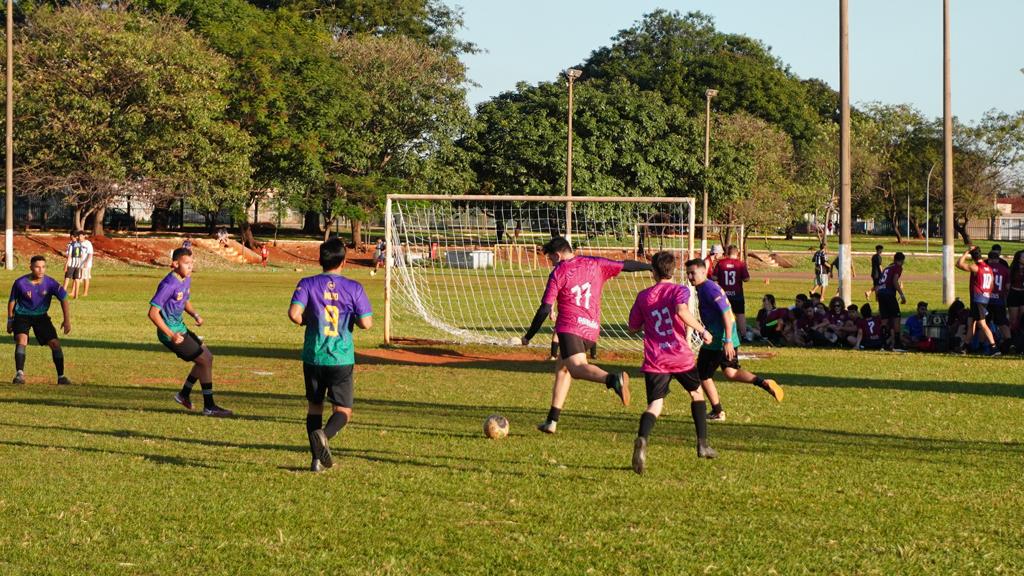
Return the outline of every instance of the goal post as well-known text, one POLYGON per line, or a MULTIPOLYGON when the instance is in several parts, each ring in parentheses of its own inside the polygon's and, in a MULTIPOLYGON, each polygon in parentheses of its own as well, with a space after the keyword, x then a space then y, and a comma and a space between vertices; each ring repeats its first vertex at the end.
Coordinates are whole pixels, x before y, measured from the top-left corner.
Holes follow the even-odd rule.
MULTIPOLYGON (((570 241, 577 254, 620 260, 648 260, 656 251, 667 250, 677 253, 677 280, 683 280, 682 266, 686 259, 695 257, 695 202, 693 198, 590 197, 388 194, 385 209, 385 342, 406 339, 516 346, 528 327, 541 300, 551 268, 540 248, 551 238, 565 235, 571 221, 570 241)), ((628 313, 637 293, 653 284, 649 273, 623 273, 605 284, 602 301, 601 349, 624 351, 641 349, 640 337, 627 333, 628 313)), ((554 323, 548 322, 533 343, 546 345, 554 323)))

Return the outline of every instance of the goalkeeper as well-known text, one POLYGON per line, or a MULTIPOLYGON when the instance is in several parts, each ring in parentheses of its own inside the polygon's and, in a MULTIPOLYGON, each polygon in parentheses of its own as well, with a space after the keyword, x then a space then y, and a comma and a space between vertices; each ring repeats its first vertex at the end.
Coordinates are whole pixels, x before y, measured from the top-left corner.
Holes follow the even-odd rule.
POLYGON ((555 434, 561 410, 574 377, 602 384, 616 393, 624 405, 629 405, 630 395, 627 372, 611 374, 596 366, 588 364, 586 352, 596 344, 600 330, 600 308, 603 284, 623 271, 632 272, 652 270, 649 264, 633 261, 620 262, 598 257, 576 256, 570 244, 565 238, 555 237, 544 245, 542 250, 554 267, 549 277, 542 301, 527 332, 521 341, 524 346, 528 344, 550 314, 554 303, 558 302, 558 313, 555 326, 560 354, 556 364, 551 406, 546 421, 538 426, 539 431, 555 434))

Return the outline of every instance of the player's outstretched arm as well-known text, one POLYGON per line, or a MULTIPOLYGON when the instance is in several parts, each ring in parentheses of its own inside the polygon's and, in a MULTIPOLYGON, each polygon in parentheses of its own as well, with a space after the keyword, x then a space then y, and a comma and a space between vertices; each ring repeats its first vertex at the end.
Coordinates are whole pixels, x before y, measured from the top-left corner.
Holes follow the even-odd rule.
POLYGON ((634 272, 649 271, 653 270, 652 264, 647 263, 633 260, 627 260, 623 262, 623 266, 622 270, 626 272, 634 272))
POLYGON ((174 344, 179 344, 184 340, 184 336, 181 334, 173 332, 165 323, 160 313, 161 311, 159 307, 155 306, 151 306, 149 311, 148 316, 151 321, 158 329, 162 333, 170 339, 174 344))
POLYGON ((956 265, 960 269, 964 271, 973 272, 977 272, 977 266, 973 262, 973 261, 968 264, 967 260, 973 247, 969 247, 959 258, 956 265))
POLYGON ((528 345, 530 340, 535 336, 552 310, 552 305, 543 302, 539 307, 534 317, 528 330, 521 340, 522 345, 528 345))

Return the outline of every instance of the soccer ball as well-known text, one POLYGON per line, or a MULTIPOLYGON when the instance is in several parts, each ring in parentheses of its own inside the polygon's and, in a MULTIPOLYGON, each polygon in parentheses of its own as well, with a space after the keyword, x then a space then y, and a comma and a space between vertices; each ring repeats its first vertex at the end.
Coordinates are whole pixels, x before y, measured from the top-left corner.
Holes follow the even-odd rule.
POLYGON ((495 414, 487 417, 483 424, 483 431, 486 437, 493 439, 500 439, 506 437, 509 432, 509 423, 507 419, 500 415, 495 414))

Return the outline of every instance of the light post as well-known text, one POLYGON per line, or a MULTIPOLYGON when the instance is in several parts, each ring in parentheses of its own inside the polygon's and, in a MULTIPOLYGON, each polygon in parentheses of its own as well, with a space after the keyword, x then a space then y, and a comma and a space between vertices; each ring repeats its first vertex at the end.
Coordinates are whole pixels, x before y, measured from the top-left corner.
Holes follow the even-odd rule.
POLYGON ((840 0, 840 139, 839 155, 840 171, 840 222, 838 259, 839 257, 839 287, 840 295, 846 304, 850 304, 852 300, 852 221, 851 198, 851 161, 850 151, 851 135, 850 94, 849 39, 848 14, 848 0, 840 0))
POLYGON ((575 80, 581 76, 582 70, 571 68, 565 71, 568 83, 568 127, 567 150, 566 191, 566 195, 570 200, 566 204, 566 231, 565 238, 571 242, 572 224, 572 204, 571 199, 573 194, 572 181, 573 153, 573 85, 575 80))
POLYGON ((6 146, 6 191, 5 214, 5 243, 6 259, 5 266, 7 270, 14 270, 13 221, 13 92, 13 0, 7 0, 6 5, 6 146))
POLYGON ((925 197, 926 219, 925 233, 926 239, 926 253, 928 253, 930 249, 930 179, 937 162, 933 162, 926 179, 926 192, 925 197))
POLYGON ((706 127, 705 132, 704 165, 705 170, 704 179, 704 190, 702 204, 702 222, 701 245, 701 257, 706 259, 707 253, 707 235, 709 222, 708 219, 708 187, 707 182, 709 175, 710 126, 710 111, 711 99, 718 95, 718 90, 714 89, 707 89, 705 94, 706 96, 706 127))
POLYGON ((954 274, 953 270, 954 254, 954 233, 953 224, 954 212, 953 189, 953 162, 951 96, 950 47, 950 29, 949 0, 944 0, 943 5, 943 62, 944 150, 944 188, 943 253, 942 257, 943 277, 943 301, 946 306, 953 304, 955 296, 954 274))

